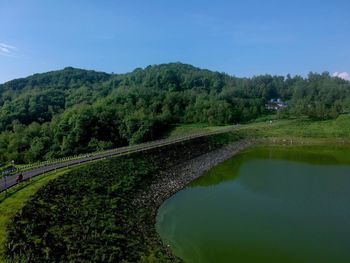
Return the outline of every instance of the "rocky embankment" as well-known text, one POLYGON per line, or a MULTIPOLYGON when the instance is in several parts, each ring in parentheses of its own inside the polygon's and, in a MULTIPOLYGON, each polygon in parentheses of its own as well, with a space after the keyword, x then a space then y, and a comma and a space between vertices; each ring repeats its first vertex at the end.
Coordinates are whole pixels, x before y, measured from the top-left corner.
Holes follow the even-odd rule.
POLYGON ((252 145, 252 142, 245 140, 241 140, 204 154, 184 162, 171 167, 163 171, 161 171, 157 181, 152 184, 147 192, 144 192, 138 197, 137 202, 142 204, 146 199, 148 204, 150 201, 156 209, 168 198, 175 193, 182 189, 191 182, 199 177, 216 165, 229 158, 241 151, 252 145))
POLYGON ((246 140, 240 140, 214 149, 203 153, 197 152, 195 155, 191 154, 184 156, 186 152, 182 147, 176 148, 175 155, 180 155, 179 161, 175 164, 172 163, 168 164, 164 163, 162 168, 156 178, 147 190, 140 193, 135 197, 134 201, 135 208, 140 209, 148 209, 151 211, 152 219, 152 229, 147 229, 152 233, 148 236, 154 236, 156 240, 153 241, 157 242, 163 248, 170 261, 177 262, 183 262, 174 256, 167 246, 165 246, 156 233, 155 227, 157 211, 161 204, 168 198, 202 175, 213 167, 252 145, 254 142, 246 140), (183 154, 180 153, 184 150, 183 154))
POLYGON ((133 201, 135 209, 147 209, 150 213, 149 221, 142 223, 141 232, 146 232, 149 239, 152 235, 153 242, 157 243, 162 249, 163 253, 167 255, 168 262, 182 262, 182 260, 173 255, 168 246, 162 242, 155 229, 157 210, 164 201, 171 196, 188 185, 192 181, 201 176, 213 167, 252 145, 254 142, 246 140, 240 140, 235 142, 220 146, 207 140, 201 139, 188 143, 162 150, 168 156, 163 156, 160 151, 156 154, 162 163, 158 175, 154 177, 153 181, 147 189, 139 193, 133 201), (144 231, 145 225, 148 230, 144 231))
POLYGON ((155 182, 153 182, 148 191, 142 192, 135 200, 135 204, 141 206, 151 206, 154 211, 154 219, 155 219, 157 210, 164 201, 172 195, 185 187, 189 183, 202 175, 207 171, 218 164, 250 146, 254 143, 247 140, 240 140, 224 146, 222 147, 185 161, 161 171, 155 182))

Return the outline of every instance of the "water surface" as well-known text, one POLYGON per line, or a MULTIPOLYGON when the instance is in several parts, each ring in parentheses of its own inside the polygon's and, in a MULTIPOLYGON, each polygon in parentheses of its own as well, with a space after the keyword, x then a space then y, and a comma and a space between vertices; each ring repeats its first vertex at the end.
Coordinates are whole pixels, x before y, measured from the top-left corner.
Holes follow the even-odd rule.
POLYGON ((297 263, 310 262, 350 262, 350 149, 335 147, 282 147, 271 146, 250 149, 217 166, 183 190, 168 199, 159 209, 156 228, 165 243, 170 246, 175 255, 191 263, 199 262, 203 263, 208 262, 218 263, 223 262, 257 262, 282 263, 293 262, 297 263))

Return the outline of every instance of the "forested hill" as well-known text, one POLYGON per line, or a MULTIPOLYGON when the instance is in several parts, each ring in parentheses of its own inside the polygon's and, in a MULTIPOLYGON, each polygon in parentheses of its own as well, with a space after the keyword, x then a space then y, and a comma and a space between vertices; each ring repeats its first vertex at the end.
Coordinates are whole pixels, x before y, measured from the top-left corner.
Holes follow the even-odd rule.
POLYGON ((328 73, 318 74, 309 74, 308 78, 296 77, 285 77, 265 75, 252 78, 238 78, 225 74, 197 68, 182 63, 172 63, 137 69, 127 74, 111 74, 72 68, 35 75, 26 78, 18 79, 0 85, 0 162, 14 160, 18 163, 30 162, 135 143, 157 138, 163 134, 172 124, 187 123, 229 124, 248 121, 268 113, 265 104, 271 99, 280 99, 288 103, 287 107, 277 113, 280 117, 299 116, 307 116, 314 119, 336 118, 339 114, 350 110, 350 83, 341 79, 331 77, 328 73))

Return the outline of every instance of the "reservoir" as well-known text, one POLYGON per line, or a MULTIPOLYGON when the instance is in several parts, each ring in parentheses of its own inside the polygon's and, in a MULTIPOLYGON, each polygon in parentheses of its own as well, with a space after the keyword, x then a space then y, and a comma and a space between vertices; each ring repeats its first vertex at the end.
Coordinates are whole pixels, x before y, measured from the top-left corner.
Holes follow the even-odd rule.
POLYGON ((266 262, 271 263, 350 262, 350 147, 298 146, 267 146, 251 148, 218 165, 182 190, 166 200, 158 210, 156 228, 164 243, 168 245, 175 255, 189 263, 219 263, 266 262))

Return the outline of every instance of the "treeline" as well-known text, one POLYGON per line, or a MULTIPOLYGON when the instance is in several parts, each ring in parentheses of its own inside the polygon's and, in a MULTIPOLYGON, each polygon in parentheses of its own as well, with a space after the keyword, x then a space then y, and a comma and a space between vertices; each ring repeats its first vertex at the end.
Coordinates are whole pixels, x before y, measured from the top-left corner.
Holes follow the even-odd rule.
POLYGON ((199 69, 189 65, 178 63, 172 63, 139 69, 127 74, 109 74, 72 68, 36 75, 8 82, 0 86, 0 162, 7 162, 14 159, 16 163, 31 162, 120 146, 158 138, 174 124, 183 123, 205 123, 216 125, 246 122, 268 113, 265 107, 266 102, 273 98, 279 98, 288 103, 288 107, 278 112, 279 117, 300 116, 307 116, 313 119, 321 119, 336 118, 339 114, 350 110, 350 83, 341 79, 332 77, 328 73, 318 74, 309 74, 308 78, 272 76, 268 75, 249 78, 236 78, 226 74, 199 69))

